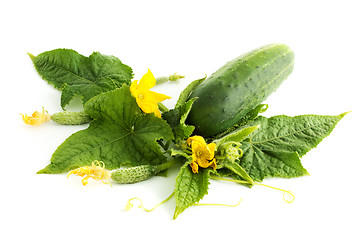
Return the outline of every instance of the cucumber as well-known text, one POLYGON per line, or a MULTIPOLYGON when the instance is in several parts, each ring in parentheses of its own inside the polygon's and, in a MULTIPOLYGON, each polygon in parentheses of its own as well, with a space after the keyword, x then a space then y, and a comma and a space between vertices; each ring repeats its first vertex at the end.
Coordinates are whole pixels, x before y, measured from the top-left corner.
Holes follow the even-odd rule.
POLYGON ((177 160, 173 160, 166 162, 159 165, 141 165, 133 167, 130 167, 125 169, 115 170, 111 172, 111 179, 116 182, 119 183, 124 184, 128 184, 140 182, 146 180, 159 173, 171 167, 177 163, 177 160))
POLYGON ((289 47, 283 44, 270 44, 247 53, 227 63, 219 69, 193 90, 188 99, 197 97, 198 99, 194 103, 187 119, 188 124, 195 126, 195 133, 204 137, 208 137, 213 136, 226 130, 239 122, 245 115, 262 102, 279 87, 282 82, 289 76, 293 69, 294 63, 294 53, 289 47))
POLYGON ((141 166, 132 167, 125 169, 120 170, 116 170, 111 173, 111 179, 116 182, 122 184, 135 183, 146 180, 150 178, 156 174, 157 172, 155 167, 151 165, 139 165, 141 166))
POLYGON ((52 115, 51 114, 51 119, 59 124, 64 125, 78 125, 85 124, 91 122, 92 118, 83 111, 79 112, 75 112, 65 111, 63 112, 59 112, 52 115))

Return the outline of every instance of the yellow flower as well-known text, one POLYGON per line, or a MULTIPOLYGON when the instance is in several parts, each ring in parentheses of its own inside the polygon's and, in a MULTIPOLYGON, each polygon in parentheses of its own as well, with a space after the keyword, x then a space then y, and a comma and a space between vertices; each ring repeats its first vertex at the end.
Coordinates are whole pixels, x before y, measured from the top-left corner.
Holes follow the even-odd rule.
POLYGON ((190 165, 194 173, 198 173, 198 168, 199 166, 203 168, 211 167, 214 169, 218 168, 217 167, 216 160, 214 157, 216 144, 214 143, 206 144, 206 143, 203 137, 199 136, 194 136, 187 139, 187 143, 190 147, 191 145, 192 153, 192 158, 193 160, 190 165))
POLYGON ((68 177, 72 174, 74 174, 81 177, 85 177, 82 179, 82 183, 84 186, 88 184, 88 178, 92 178, 96 180, 100 180, 105 184, 110 184, 109 180, 111 176, 111 175, 110 171, 106 170, 104 162, 95 160, 92 164, 91 166, 87 166, 78 168, 71 171, 69 173, 67 176, 68 177))
POLYGON ((149 69, 148 71, 140 80, 138 84, 138 80, 136 80, 131 83, 130 90, 132 94, 136 99, 137 104, 141 108, 143 112, 148 113, 154 113, 156 117, 157 117, 161 118, 161 114, 158 107, 157 103, 161 102, 167 99, 170 99, 171 97, 151 91, 149 90, 152 88, 156 85, 156 80, 154 76, 149 69))
POLYGON ((43 108, 42 112, 35 111, 31 116, 26 115, 22 114, 19 115, 21 115, 23 120, 25 124, 34 125, 39 125, 45 122, 51 121, 50 120, 50 113, 49 115, 45 109, 43 108))

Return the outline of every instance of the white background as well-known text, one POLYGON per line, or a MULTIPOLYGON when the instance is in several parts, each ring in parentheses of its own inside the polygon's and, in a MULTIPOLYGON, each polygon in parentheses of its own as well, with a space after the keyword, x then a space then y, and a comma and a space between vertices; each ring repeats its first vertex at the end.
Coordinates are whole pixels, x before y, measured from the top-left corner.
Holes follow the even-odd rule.
MULTIPOLYGON (((227 239, 231 238, 254 239, 326 239, 332 237, 339 239, 359 239, 359 166, 358 142, 359 130, 359 35, 359 8, 354 1, 211 1, 58 1, 3 1, 0 5, 1 76, 0 101, 2 113, 1 120, 1 144, 0 239, 138 239, 154 237, 161 239, 227 239), (173 222, 172 217, 175 205, 173 199, 149 214, 135 207, 129 213, 123 210, 128 199, 137 196, 150 208, 168 196, 173 191, 177 169, 171 171, 168 177, 155 177, 139 184, 110 186, 92 181, 85 188, 78 177, 66 178, 66 174, 54 175, 37 175, 36 172, 46 166, 57 146, 73 133, 88 126, 61 126, 51 122, 38 127, 28 126, 21 121, 20 113, 30 114, 44 106, 51 114, 60 111, 60 93, 40 78, 26 52, 36 54, 58 48, 71 48, 86 56, 95 51, 119 57, 124 63, 132 67, 137 80, 150 68, 156 76, 169 75, 177 72, 187 76, 178 84, 174 83, 159 87, 155 90, 174 97, 165 103, 168 107, 172 107, 182 89, 193 80, 209 75, 228 61, 247 51, 274 42, 286 43, 294 50, 296 58, 294 72, 273 95, 266 100, 270 107, 264 116, 314 114, 336 115, 346 111, 352 111, 337 126, 331 135, 302 159, 303 165, 312 175, 294 179, 266 179, 264 183, 290 190, 297 196, 292 204, 285 203, 280 192, 261 187, 248 188, 227 182, 211 182, 209 193, 201 202, 234 204, 242 197, 242 203, 237 208, 217 207, 190 207, 173 222)), ((78 110, 79 103, 71 103, 70 110, 78 110)))

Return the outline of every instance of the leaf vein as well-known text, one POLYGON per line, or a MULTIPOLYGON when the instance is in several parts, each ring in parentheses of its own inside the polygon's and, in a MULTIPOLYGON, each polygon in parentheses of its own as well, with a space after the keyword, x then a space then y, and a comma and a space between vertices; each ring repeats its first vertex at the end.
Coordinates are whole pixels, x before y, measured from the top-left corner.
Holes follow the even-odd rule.
MULTIPOLYGON (((58 65, 53 62, 49 60, 48 62, 44 61, 43 62, 46 64, 46 63, 50 63, 51 64, 56 68, 58 68, 65 71, 70 74, 73 75, 78 78, 84 80, 91 82, 93 84, 95 84, 95 82, 89 79, 83 77, 67 69, 62 66, 58 65)), ((43 61, 42 60, 39 59, 38 61, 43 61)), ((71 85, 73 84, 67 83, 71 85)))
POLYGON ((317 124, 307 127, 304 128, 284 135, 271 138, 262 140, 263 141, 259 141, 255 142, 251 141, 252 146, 254 144, 260 144, 266 142, 268 142, 279 139, 293 135, 303 132, 310 129, 315 128, 322 125, 323 124, 317 124))

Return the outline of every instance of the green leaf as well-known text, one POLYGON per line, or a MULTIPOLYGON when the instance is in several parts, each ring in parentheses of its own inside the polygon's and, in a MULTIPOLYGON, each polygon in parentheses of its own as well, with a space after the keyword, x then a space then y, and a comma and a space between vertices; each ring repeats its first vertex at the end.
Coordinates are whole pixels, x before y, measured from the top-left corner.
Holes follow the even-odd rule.
POLYGON ((78 167, 91 165, 91 162, 95 160, 103 161, 107 169, 116 169, 123 165, 135 166, 148 164, 153 165, 157 165, 166 161, 166 157, 162 152, 157 142, 160 139, 171 140, 173 136, 170 126, 163 120, 154 116, 154 114, 144 114, 137 105, 135 98, 132 97, 128 86, 124 85, 122 88, 109 92, 98 95, 87 102, 84 107, 87 114, 95 120, 90 123, 88 128, 73 134, 66 141, 60 145, 51 158, 51 163, 44 169, 39 171, 39 173, 62 173, 78 167))
POLYGON ((248 174, 238 163, 230 161, 226 161, 226 159, 223 163, 225 168, 229 169, 230 170, 242 179, 249 182, 252 186, 253 184, 253 180, 248 174))
POLYGON ((190 83, 180 94, 177 102, 175 106, 175 108, 179 108, 180 106, 185 104, 185 103, 188 99, 189 96, 196 87, 203 82, 206 78, 206 75, 204 78, 196 80, 190 83))
POLYGON ((48 51, 35 56, 29 54, 37 71, 43 79, 47 81, 57 89, 62 90, 61 101, 61 107, 64 108, 76 95, 82 98, 84 104, 91 98, 101 93, 116 89, 116 88, 121 87, 123 83, 130 84, 133 74, 132 70, 129 66, 125 65, 117 58, 113 56, 102 55, 98 52, 94 52, 88 57, 81 55, 74 50, 64 49, 55 49, 57 50, 48 51))
POLYGON ((186 139, 191 135, 195 128, 194 126, 185 124, 185 122, 193 104, 196 99, 197 98, 194 98, 175 108, 163 113, 162 116, 168 123, 168 124, 172 127, 175 138, 175 140, 181 140, 186 139))
POLYGON ((208 192, 208 187, 210 183, 209 181, 210 173, 211 169, 199 169, 199 173, 193 173, 187 162, 181 169, 176 179, 175 190, 175 194, 176 206, 173 218, 176 219, 178 215, 184 211, 187 208, 193 205, 201 200, 208 192))
POLYGON ((254 120, 258 117, 260 113, 264 113, 268 108, 268 104, 259 104, 259 105, 254 108, 254 109, 247 113, 245 117, 240 120, 237 125, 242 126, 254 120))
POLYGON ((322 140, 324 138, 329 135, 336 125, 347 113, 344 113, 336 116, 306 115, 291 117, 282 115, 269 118, 266 118, 261 116, 251 125, 259 124, 261 127, 251 135, 251 139, 252 145, 262 149, 296 152, 301 156, 305 155, 310 150, 318 145, 322 140))
POLYGON ((230 133, 234 132, 246 124, 251 122, 255 120, 259 115, 259 114, 264 112, 267 110, 268 106, 267 104, 260 104, 257 106, 248 113, 236 124, 225 131, 219 134, 212 139, 219 139, 229 134, 230 133))
POLYGON ((257 125, 253 126, 244 126, 226 135, 219 139, 214 140, 213 142, 216 143, 217 148, 223 144, 227 142, 235 141, 236 142, 241 142, 249 135, 260 127, 260 125, 257 125))
MULTIPOLYGON (((258 148, 253 146, 249 146, 248 148, 245 148, 243 157, 240 160, 240 164, 254 181, 261 182, 264 178, 271 177, 275 177, 290 178, 303 176, 308 174, 307 170, 303 168, 300 159, 299 155, 295 152, 288 152, 278 151, 275 147, 274 151, 266 150, 262 150, 258 148)), ((243 145, 247 145, 245 143, 243 145)))
POLYGON ((191 155, 188 155, 185 151, 171 148, 170 151, 171 152, 171 156, 179 156, 184 158, 188 161, 191 162, 192 160, 192 159, 191 155))
POLYGON ((292 117, 280 115, 269 118, 259 117, 252 124, 261 124, 260 128, 252 133, 249 138, 242 142, 243 156, 240 160, 240 164, 248 173, 253 180, 260 181, 267 177, 279 177, 290 178, 309 174, 301 165, 300 157, 320 143, 322 139, 328 136, 338 122, 346 113, 336 116, 329 116, 307 115, 292 117))
POLYGON ((191 136, 195 128, 194 126, 185 124, 185 122, 196 98, 188 100, 188 98, 192 91, 201 83, 207 78, 205 76, 204 78, 196 80, 192 82, 181 92, 177 102, 174 109, 172 109, 163 113, 162 116, 168 123, 172 127, 175 138, 175 140, 182 140, 186 139, 191 136))

